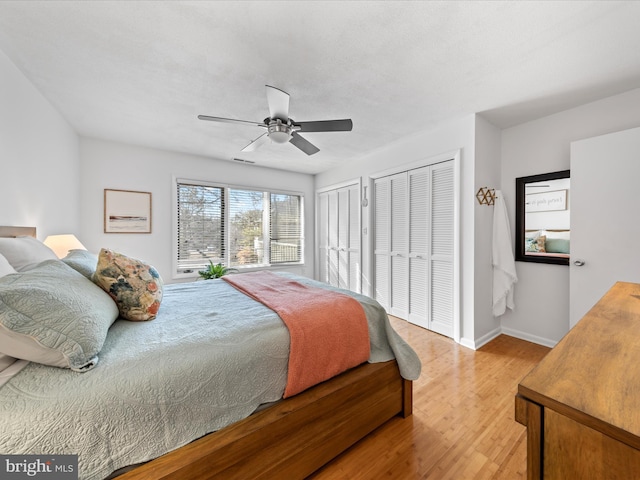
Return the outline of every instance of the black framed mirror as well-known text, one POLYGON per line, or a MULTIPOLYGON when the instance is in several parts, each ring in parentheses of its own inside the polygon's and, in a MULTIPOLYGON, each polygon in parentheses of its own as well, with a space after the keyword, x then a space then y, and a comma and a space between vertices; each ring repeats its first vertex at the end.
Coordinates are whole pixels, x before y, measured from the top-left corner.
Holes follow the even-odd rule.
POLYGON ((564 265, 569 265, 570 247, 570 170, 565 170, 543 174, 516 178, 516 237, 515 260, 520 261, 564 265))

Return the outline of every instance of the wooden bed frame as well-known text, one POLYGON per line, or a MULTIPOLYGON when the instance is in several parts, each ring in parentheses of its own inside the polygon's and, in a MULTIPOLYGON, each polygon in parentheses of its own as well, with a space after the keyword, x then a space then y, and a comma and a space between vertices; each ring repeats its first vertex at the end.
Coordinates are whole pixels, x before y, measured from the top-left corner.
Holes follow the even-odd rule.
MULTIPOLYGON (((363 364, 297 395, 278 402, 248 417, 221 430, 214 432, 118 476, 116 480, 154 480, 225 479, 252 480, 277 478, 302 479, 314 472, 395 416, 407 417, 412 414, 412 382, 401 378, 396 360, 382 363, 363 364)), ((36 236, 35 227, 0 227, 0 237, 24 235, 36 236)))
POLYGON ((36 227, 5 226, 0 226, 0 237, 30 236, 35 237, 36 235, 36 227))
POLYGON ((412 414, 412 382, 401 378, 395 359, 384 363, 364 364, 299 394, 279 402, 245 419, 193 442, 117 477, 116 480, 153 480, 222 479, 252 480, 281 478, 302 480, 396 415, 406 417, 412 414))

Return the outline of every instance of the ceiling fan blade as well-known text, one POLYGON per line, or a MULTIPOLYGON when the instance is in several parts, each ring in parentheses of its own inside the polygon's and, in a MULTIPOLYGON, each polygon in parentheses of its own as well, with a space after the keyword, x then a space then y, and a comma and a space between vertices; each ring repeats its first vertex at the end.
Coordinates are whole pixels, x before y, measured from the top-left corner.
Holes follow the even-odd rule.
POLYGON ((344 131, 351 131, 353 127, 353 123, 351 119, 343 119, 341 120, 311 121, 309 122, 294 122, 294 126, 300 127, 300 132, 321 132, 344 131))
POLYGON ((268 135, 266 132, 254 140, 246 146, 240 151, 244 152, 247 152, 254 151, 258 148, 264 144, 268 142, 268 135))
POLYGON ((240 124, 257 126, 266 127, 265 123, 259 122, 255 122, 240 120, 209 116, 205 115, 198 115, 198 119, 203 120, 219 122, 236 124, 240 124))
POLYGON ((278 118, 286 122, 289 117, 289 102, 290 98, 289 94, 277 88, 267 85, 266 86, 266 94, 269 107, 270 117, 272 119, 278 118))
POLYGON ((312 155, 320 151, 317 147, 301 136, 296 133, 298 132, 292 132, 292 138, 288 141, 308 155, 312 155))

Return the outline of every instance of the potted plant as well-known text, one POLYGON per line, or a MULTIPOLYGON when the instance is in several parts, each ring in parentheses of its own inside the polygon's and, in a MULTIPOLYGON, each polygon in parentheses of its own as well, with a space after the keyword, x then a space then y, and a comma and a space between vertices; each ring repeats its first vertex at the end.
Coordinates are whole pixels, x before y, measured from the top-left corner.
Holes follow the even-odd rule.
POLYGON ((210 259, 209 266, 204 270, 198 271, 198 273, 202 278, 206 280, 218 278, 230 273, 237 272, 238 270, 234 268, 228 267, 220 263, 214 265, 210 259))

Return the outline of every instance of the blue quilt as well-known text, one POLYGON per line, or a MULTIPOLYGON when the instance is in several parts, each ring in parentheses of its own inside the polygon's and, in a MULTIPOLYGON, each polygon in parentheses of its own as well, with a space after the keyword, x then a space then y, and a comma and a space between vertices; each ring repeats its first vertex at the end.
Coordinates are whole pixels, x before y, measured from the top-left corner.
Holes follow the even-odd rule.
MULTIPOLYGON (((85 373, 31 363, 0 388, 0 451, 4 454, 79 454, 79 479, 92 480, 103 479, 119 468, 150 460, 248 416, 261 404, 281 399, 286 384, 289 341, 288 330, 274 312, 219 279, 182 284, 166 285, 164 298, 157 319, 149 322, 132 322, 117 320, 109 330, 97 367, 85 373)), ((416 354, 393 330, 383 309, 371 298, 342 291, 355 296, 363 305, 367 315, 371 345, 370 362, 381 362, 397 358, 402 376, 413 381, 420 374, 420 363, 416 354)), ((332 288, 313 280, 287 275, 303 283, 332 288)))

